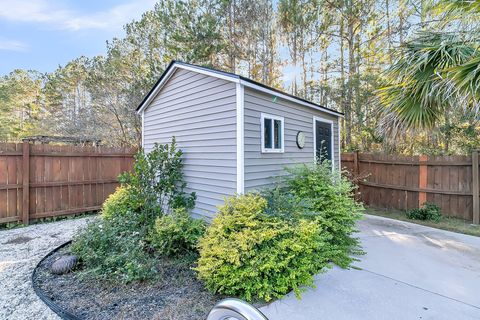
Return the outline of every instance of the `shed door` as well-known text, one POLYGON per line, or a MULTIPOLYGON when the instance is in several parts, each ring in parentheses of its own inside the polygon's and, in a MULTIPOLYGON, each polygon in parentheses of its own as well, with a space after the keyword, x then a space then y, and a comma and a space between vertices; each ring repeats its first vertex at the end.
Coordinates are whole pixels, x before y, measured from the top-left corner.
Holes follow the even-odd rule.
POLYGON ((332 127, 331 123, 323 122, 319 120, 315 120, 315 131, 316 137, 315 141, 316 155, 317 159, 321 159, 321 161, 328 160, 332 161, 332 127))

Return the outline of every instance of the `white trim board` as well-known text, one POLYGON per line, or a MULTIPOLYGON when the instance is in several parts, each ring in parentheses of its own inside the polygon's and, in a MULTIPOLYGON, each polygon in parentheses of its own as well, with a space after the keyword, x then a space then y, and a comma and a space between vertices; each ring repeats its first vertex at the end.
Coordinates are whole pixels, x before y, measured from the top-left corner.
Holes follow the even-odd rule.
POLYGON ((340 121, 337 121, 338 135, 338 170, 341 171, 342 171, 341 162, 341 131, 340 127, 341 125, 340 121))
POLYGON ((332 162, 332 170, 336 163, 335 161, 334 144, 334 121, 329 119, 324 118, 317 116, 313 116, 313 124, 312 122, 313 128, 313 152, 314 162, 316 159, 316 121, 327 123, 329 123, 331 127, 331 143, 330 154, 332 158, 331 160, 332 162))
POLYGON ((221 72, 217 72, 200 67, 179 62, 174 62, 161 81, 155 85, 153 89, 149 94, 147 99, 143 101, 140 107, 136 112, 140 114, 150 103, 169 79, 176 69, 179 68, 190 71, 214 77, 228 81, 241 84, 245 87, 247 87, 276 96, 280 98, 300 104, 338 117, 342 117, 344 116, 326 108, 323 108, 298 98, 296 98, 269 88, 258 85, 248 81, 242 80, 240 76, 232 74, 226 74, 221 72))
POLYGON ((141 114, 141 127, 142 125, 141 132, 141 145, 142 149, 144 148, 145 140, 145 136, 144 132, 145 124, 144 126, 145 120, 145 114, 143 111, 141 114))
POLYGON ((255 90, 267 93, 281 98, 290 101, 321 111, 327 113, 331 114, 337 117, 345 117, 342 115, 334 112, 325 108, 322 108, 315 105, 307 102, 278 92, 274 90, 269 89, 252 83, 247 81, 241 80, 240 79, 240 83, 255 90))
POLYGON ((137 111, 138 114, 143 113, 147 106, 149 106, 152 101, 163 87, 165 83, 169 80, 172 75, 176 70, 176 68, 171 68, 160 82, 155 86, 153 90, 149 95, 147 99, 142 103, 140 108, 137 111))
POLYGON ((237 182, 236 186, 236 190, 238 194, 244 194, 244 87, 241 83, 236 83, 236 156, 237 160, 236 167, 236 178, 237 182))

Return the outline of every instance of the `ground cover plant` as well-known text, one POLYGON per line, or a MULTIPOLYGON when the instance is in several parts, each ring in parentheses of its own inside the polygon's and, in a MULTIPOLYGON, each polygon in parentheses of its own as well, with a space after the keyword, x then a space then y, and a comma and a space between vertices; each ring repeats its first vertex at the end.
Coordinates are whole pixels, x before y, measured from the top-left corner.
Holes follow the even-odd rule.
MULTIPOLYGON (((107 199, 103 206, 101 218, 91 224, 84 230, 74 237, 71 248, 72 252, 79 256, 83 275, 124 282, 128 282, 153 278, 157 272, 156 265, 155 252, 151 249, 150 236, 154 228, 156 219, 177 211, 187 211, 194 206, 195 194, 188 194, 184 192, 185 184, 182 171, 182 152, 176 148, 175 138, 170 144, 162 145, 156 144, 154 148, 147 154, 141 151, 136 155, 134 168, 132 172, 125 173, 120 177, 121 187, 107 199)), ((161 229, 162 219, 157 224, 157 229, 161 229)))
POLYGON ((150 241, 157 251, 163 255, 174 257, 196 253, 196 248, 199 238, 203 236, 206 228, 206 223, 202 220, 192 218, 186 210, 182 209, 177 209, 170 215, 164 215, 157 218, 155 225, 150 235, 150 241))
POLYGON ((442 216, 440 210, 440 208, 436 205, 432 203, 426 203, 422 204, 422 207, 406 211, 406 214, 407 218, 415 220, 429 220, 437 222, 441 220, 442 216))
POLYGON ((313 275, 328 269, 334 263, 344 268, 349 267, 354 259, 351 255, 361 253, 358 240, 351 236, 355 230, 355 223, 361 216, 362 206, 355 202, 352 196, 353 185, 337 173, 333 172, 328 164, 304 165, 289 169, 289 174, 275 188, 266 190, 260 194, 251 194, 229 197, 219 209, 204 237, 200 239, 199 245, 198 274, 212 292, 238 296, 249 301, 259 299, 267 301, 281 297, 292 290, 299 296, 303 286, 313 285, 313 275))

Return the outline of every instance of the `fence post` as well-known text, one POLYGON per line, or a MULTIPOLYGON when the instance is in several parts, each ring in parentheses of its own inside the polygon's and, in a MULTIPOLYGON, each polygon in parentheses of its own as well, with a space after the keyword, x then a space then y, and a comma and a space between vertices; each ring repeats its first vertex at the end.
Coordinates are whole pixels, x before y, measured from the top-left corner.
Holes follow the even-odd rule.
POLYGON ((23 192, 23 213, 22 220, 23 224, 28 225, 29 223, 29 193, 30 185, 29 187, 30 175, 29 169, 30 159, 30 144, 28 140, 23 140, 22 164, 23 192))
POLYGON ((359 153, 357 149, 353 154, 353 172, 357 177, 359 174, 359 153))
MULTIPOLYGON (((428 172, 427 164, 425 163, 428 159, 428 157, 424 155, 423 155, 419 157, 419 186, 418 184, 419 189, 426 189, 427 186, 428 172)), ((427 201, 426 192, 422 191, 419 191, 418 198, 418 207, 420 208, 427 201)))
POLYGON ((472 153, 472 177, 473 175, 472 182, 473 212, 473 224, 480 224, 480 196, 479 191, 480 193, 479 186, 479 151, 475 149, 472 153))

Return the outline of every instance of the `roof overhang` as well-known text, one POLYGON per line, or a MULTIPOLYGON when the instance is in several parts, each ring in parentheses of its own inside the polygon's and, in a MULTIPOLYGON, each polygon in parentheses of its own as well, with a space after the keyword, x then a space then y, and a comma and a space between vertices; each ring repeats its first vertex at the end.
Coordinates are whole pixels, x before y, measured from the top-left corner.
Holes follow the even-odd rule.
POLYGON ((145 97, 135 111, 140 114, 145 110, 177 69, 182 69, 203 74, 236 83, 239 83, 247 87, 263 92, 274 95, 280 98, 300 104, 338 117, 343 117, 343 114, 334 110, 322 106, 295 96, 288 94, 241 76, 231 73, 215 70, 176 61, 172 61, 167 67, 155 85, 145 97))

